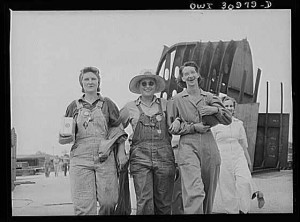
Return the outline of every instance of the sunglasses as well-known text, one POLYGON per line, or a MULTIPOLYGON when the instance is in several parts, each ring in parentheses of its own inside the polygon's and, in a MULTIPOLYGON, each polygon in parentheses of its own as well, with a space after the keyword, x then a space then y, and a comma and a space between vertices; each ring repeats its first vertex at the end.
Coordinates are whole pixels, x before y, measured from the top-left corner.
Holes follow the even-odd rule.
POLYGON ((154 81, 142 81, 141 84, 143 87, 146 87, 147 85, 152 86, 154 86, 155 82, 154 84, 154 81))
POLYGON ((98 68, 94 67, 86 67, 82 69, 81 72, 83 74, 89 72, 96 73, 94 74, 99 74, 100 72, 98 68))

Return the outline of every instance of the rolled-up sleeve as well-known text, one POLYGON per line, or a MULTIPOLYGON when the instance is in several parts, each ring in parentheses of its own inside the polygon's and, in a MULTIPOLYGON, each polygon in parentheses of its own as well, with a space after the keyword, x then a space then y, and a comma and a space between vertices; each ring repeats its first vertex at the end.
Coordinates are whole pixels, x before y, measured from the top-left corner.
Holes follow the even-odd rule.
POLYGON ((118 144, 125 142, 128 138, 128 134, 125 132, 123 127, 121 123, 120 125, 116 127, 112 127, 110 130, 110 131, 114 130, 117 132, 114 134, 119 134, 118 137, 118 138, 115 143, 118 144))
POLYGON ((168 99, 167 108, 167 118, 168 128, 176 119, 180 121, 180 128, 178 132, 172 133, 175 135, 183 135, 193 133, 195 133, 193 125, 193 123, 189 123, 187 122, 180 116, 178 106, 180 106, 179 101, 172 98, 169 101, 168 99))
POLYGON ((195 129, 193 125, 194 125, 193 123, 189 123, 182 121, 184 122, 181 122, 180 126, 180 130, 176 133, 173 135, 184 135, 188 134, 195 133, 195 129))
POLYGON ((125 105, 120 111, 120 120, 125 130, 125 127, 126 129, 129 124, 130 122, 130 114, 128 109, 125 105))
POLYGON ((71 117, 75 118, 74 117, 78 112, 77 107, 75 99, 67 108, 65 113, 65 117, 71 117))
POLYGON ((121 122, 119 116, 120 118, 120 113, 118 108, 114 102, 108 98, 105 98, 105 100, 107 103, 108 110, 109 116, 109 125, 110 127, 114 127, 119 126, 121 122))
POLYGON ((171 125, 178 115, 178 111, 175 105, 174 106, 174 101, 175 100, 171 99, 167 101, 166 108, 167 123, 168 127, 171 125))
POLYGON ((125 142, 127 140, 128 136, 125 132, 124 129, 122 122, 122 120, 119 109, 118 108, 114 102, 108 98, 105 98, 105 99, 107 102, 108 111, 109 115, 109 126, 113 128, 117 129, 123 132, 123 135, 119 137, 116 141, 117 145, 118 144, 125 142))
POLYGON ((209 105, 214 106, 218 108, 218 112, 215 115, 216 118, 218 119, 219 123, 225 125, 229 125, 232 121, 232 116, 229 110, 226 109, 223 104, 220 98, 216 96, 213 96, 209 104, 209 105))

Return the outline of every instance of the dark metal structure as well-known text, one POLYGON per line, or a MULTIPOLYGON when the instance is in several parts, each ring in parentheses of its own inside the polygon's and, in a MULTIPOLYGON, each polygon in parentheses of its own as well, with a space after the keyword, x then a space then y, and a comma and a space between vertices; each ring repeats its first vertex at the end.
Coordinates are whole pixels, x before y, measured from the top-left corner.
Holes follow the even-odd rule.
MULTIPOLYGON (((170 47, 164 46, 163 51, 158 63, 156 74, 161 76, 165 79, 166 86, 165 90, 161 92, 160 96, 167 99, 184 90, 176 84, 176 79, 179 75, 179 68, 185 61, 193 61, 199 66, 201 76, 205 79, 202 82, 201 88, 219 96, 220 92, 236 99, 238 106, 236 111, 237 117, 241 119, 244 123, 248 139, 249 153, 255 170, 267 169, 271 168, 278 169, 287 165, 288 125, 289 114, 283 114, 283 95, 281 95, 281 114, 268 114, 268 94, 267 97, 267 109, 265 114, 258 113, 259 102, 257 104, 257 97, 261 72, 259 68, 257 72, 254 90, 253 88, 253 71, 252 56, 249 43, 247 39, 227 41, 205 42, 200 41, 194 42, 184 42, 178 43, 170 47), (275 160, 276 164, 272 164, 275 160)), ((281 91, 283 86, 281 85, 281 91)))
POLYGON ((16 164, 17 166, 19 163, 19 167, 17 167, 17 171, 16 169, 17 176, 24 175, 31 175, 36 173, 43 172, 44 170, 45 155, 17 155, 16 158, 16 164), (23 163, 28 163, 24 165, 23 163), (20 164, 21 162, 23 164, 20 164))
POLYGON ((157 67, 156 73, 164 78, 166 82, 166 88, 160 95, 168 99, 173 95, 182 91, 183 89, 177 86, 176 79, 179 74, 179 68, 185 61, 194 61, 200 67, 200 73, 204 79, 201 87, 205 90, 218 95, 220 92, 228 95, 234 98, 241 104, 246 103, 253 102, 253 98, 256 98, 257 91, 253 92, 253 68, 251 51, 247 39, 242 39, 244 40, 236 41, 202 42, 186 42, 176 44, 170 47, 164 46, 162 54, 157 67))
POLYGON ((288 167, 288 146, 289 124, 289 113, 283 113, 283 85, 281 82, 281 102, 280 113, 269 113, 268 108, 268 94, 269 84, 267 81, 266 104, 266 113, 259 113, 258 117, 257 128, 257 133, 255 149, 255 154, 253 166, 255 172, 257 172, 272 169, 284 169, 288 167))

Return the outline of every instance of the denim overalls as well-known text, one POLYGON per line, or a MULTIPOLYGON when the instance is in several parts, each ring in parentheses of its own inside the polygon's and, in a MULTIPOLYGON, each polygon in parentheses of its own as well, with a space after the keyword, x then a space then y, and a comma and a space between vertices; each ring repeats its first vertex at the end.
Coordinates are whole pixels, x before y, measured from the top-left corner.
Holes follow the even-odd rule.
POLYGON ((175 159, 171 144, 171 137, 168 133, 167 128, 166 119, 162 112, 161 101, 159 104, 159 112, 151 116, 146 116, 139 104, 137 106, 140 112, 139 120, 134 131, 130 152, 130 171, 133 176, 134 185, 137 199, 137 215, 146 214, 171 214, 172 195, 173 191, 175 172, 175 159))
POLYGON ((117 172, 113 152, 111 152, 106 161, 102 163, 99 162, 99 147, 101 143, 107 136, 108 128, 106 120, 101 110, 104 101, 98 100, 96 107, 91 110, 83 107, 82 103, 77 101, 78 114, 76 119, 77 131, 75 143, 72 147, 70 155, 70 175, 71 191, 75 214, 78 215, 97 215, 97 201, 99 202, 100 208, 98 214, 102 215, 113 214, 114 209, 118 199, 118 183, 117 172))

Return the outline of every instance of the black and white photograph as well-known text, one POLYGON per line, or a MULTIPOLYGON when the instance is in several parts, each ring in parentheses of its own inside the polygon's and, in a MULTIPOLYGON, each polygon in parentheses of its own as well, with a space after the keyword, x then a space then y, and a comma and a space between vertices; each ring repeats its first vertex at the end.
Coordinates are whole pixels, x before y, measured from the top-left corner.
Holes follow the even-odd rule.
POLYGON ((232 5, 225 2, 216 11, 213 5, 194 2, 188 3, 186 9, 160 10, 10 10, 9 53, 9 74, 11 153, 11 217, 30 216, 141 215, 250 214, 294 214, 294 177, 292 73, 292 9, 272 9, 272 1, 263 1, 264 6, 251 0, 247 6, 244 1, 232 5))

